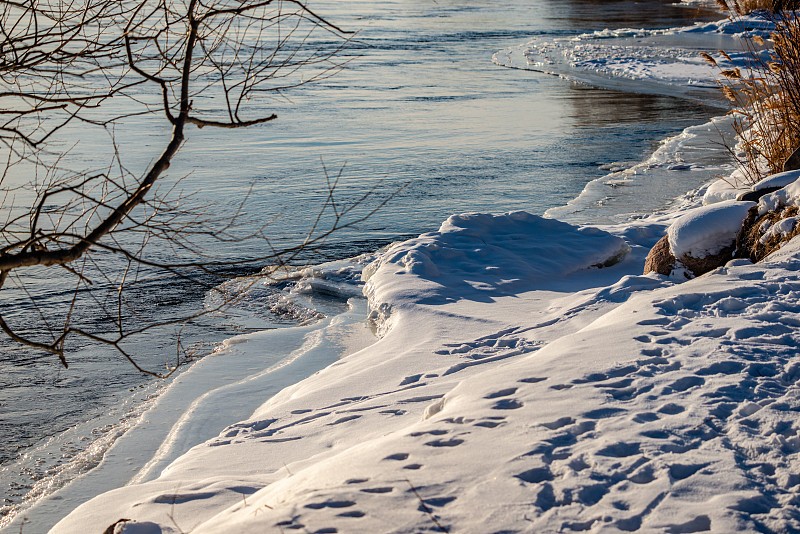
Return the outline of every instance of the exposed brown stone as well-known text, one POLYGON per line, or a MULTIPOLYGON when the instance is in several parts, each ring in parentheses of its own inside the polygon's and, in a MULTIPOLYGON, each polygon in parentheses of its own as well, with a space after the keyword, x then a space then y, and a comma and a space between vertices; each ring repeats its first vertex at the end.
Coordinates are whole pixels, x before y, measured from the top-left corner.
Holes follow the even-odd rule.
POLYGON ((655 272, 664 275, 669 275, 676 265, 676 258, 672 255, 669 244, 668 238, 665 234, 654 246, 649 252, 644 265, 644 274, 651 272, 655 272))
POLYGON ((118 520, 114 523, 110 525, 104 530, 103 534, 112 534, 115 532, 117 525, 122 524, 124 524, 132 520, 130 519, 124 519, 124 518, 118 520))
POLYGON ((736 248, 733 242, 718 253, 699 258, 686 255, 676 259, 670 249, 668 237, 664 236, 650 251, 645 261, 644 274, 651 272, 656 272, 663 275, 668 275, 677 267, 682 266, 695 277, 724 265, 731 259, 736 248))
POLYGON ((711 271, 726 264, 733 256, 735 249, 735 243, 733 242, 716 254, 706 256, 702 258, 697 258, 687 255, 685 255, 678 259, 683 266, 695 276, 697 276, 711 271))

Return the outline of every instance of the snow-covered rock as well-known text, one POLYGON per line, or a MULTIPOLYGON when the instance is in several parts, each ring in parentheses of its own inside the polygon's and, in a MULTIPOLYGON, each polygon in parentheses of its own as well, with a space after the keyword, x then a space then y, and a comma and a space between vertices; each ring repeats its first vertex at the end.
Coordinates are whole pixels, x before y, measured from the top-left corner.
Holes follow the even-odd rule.
POLYGON ((651 251, 645 263, 644 273, 653 271, 668 275, 679 264, 686 268, 692 275, 697 276, 725 264, 732 256, 735 246, 737 236, 748 211, 756 203, 727 200, 710 205, 696 208, 683 215, 670 225, 665 236, 651 251))
POLYGON ((749 209, 757 204, 753 202, 741 202, 733 200, 728 200, 711 205, 694 209, 677 219, 669 228, 667 233, 671 250, 674 256, 680 260, 685 257, 702 258, 719 253, 734 242, 749 209))
POLYGON ((771 175, 766 177, 755 184, 747 191, 737 196, 738 200, 749 201, 758 201, 764 196, 788 185, 800 178, 800 171, 796 170, 792 170, 771 175))
POLYGON ((787 171, 785 172, 781 172, 768 176, 754 185, 751 189, 754 191, 762 191, 765 189, 770 189, 774 187, 781 188, 785 187, 790 184, 796 182, 799 177, 800 179, 800 171, 787 171))
POLYGON ((757 209, 750 212, 745 222, 739 245, 742 257, 748 257, 755 262, 760 261, 782 247, 788 241, 800 233, 798 210, 800 206, 800 171, 790 171, 770 176, 755 185, 768 192, 759 198, 757 209))

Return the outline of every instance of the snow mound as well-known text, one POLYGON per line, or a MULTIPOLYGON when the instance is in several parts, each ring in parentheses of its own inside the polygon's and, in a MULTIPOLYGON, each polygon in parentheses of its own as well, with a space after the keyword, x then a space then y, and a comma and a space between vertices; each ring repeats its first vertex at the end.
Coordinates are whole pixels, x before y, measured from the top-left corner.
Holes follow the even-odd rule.
POLYGON ((734 240, 750 207, 756 206, 755 202, 741 202, 733 200, 728 200, 694 209, 677 219, 669 228, 667 232, 672 253, 678 259, 685 256, 700 258, 719 253, 734 240))
MULTIPOLYGON (((800 207, 800 180, 795 180, 782 188, 772 193, 766 195, 759 199, 758 208, 759 216, 762 216, 768 212, 776 210, 783 207, 792 206, 800 207)), ((790 171, 799 175, 799 171, 790 171)), ((769 178, 774 178, 780 176, 779 174, 769 178)), ((780 173, 783 174, 791 174, 789 173, 780 173)))
POLYGON ((741 169, 737 169, 725 179, 719 179, 710 184, 706 190, 702 201, 704 205, 708 205, 729 200, 734 200, 741 194, 750 190, 745 184, 747 183, 745 176, 741 169))
POLYGON ((373 310, 386 310, 388 306, 397 307, 409 303, 435 304, 465 299, 477 301, 535 286, 586 268, 609 266, 619 261, 630 249, 625 241, 597 228, 581 227, 519 211, 499 215, 472 213, 451 216, 441 226, 439 231, 423 234, 417 238, 393 245, 364 271, 365 291, 373 310), (416 278, 421 278, 429 283, 418 284, 416 278))

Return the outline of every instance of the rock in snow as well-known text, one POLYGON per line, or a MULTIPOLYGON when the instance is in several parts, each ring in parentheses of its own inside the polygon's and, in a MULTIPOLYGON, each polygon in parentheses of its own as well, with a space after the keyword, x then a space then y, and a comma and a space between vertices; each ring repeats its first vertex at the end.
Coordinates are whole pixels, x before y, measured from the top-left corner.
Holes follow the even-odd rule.
POLYGON ((670 275, 675 268, 684 267, 692 276, 698 276, 723 265, 733 257, 737 237, 750 208, 755 206, 755 202, 746 202, 731 200, 726 200, 711 205, 696 208, 681 216, 668 228, 667 233, 651 250, 645 261, 644 274, 654 272, 664 275, 670 275))
POLYGON ((669 239, 666 235, 658 241, 650 251, 645 261, 643 275, 652 272, 669 276, 676 267, 676 259, 670 250, 669 239))
POLYGON ((755 206, 754 202, 728 200, 695 209, 677 219, 666 231, 672 255, 695 276, 705 273, 724 264, 733 257, 737 236, 749 209, 755 206))

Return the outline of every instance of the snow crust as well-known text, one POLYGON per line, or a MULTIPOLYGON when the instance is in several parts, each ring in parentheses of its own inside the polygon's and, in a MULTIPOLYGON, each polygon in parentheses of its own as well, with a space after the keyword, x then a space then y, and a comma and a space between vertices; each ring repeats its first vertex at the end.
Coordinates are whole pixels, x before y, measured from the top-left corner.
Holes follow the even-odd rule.
POLYGON ((735 240, 749 209, 757 204, 753 202, 741 202, 734 200, 726 200, 707 206, 696 208, 678 218, 669 228, 667 233, 671 251, 676 258, 687 256, 698 258, 716 254, 720 252, 735 240))

